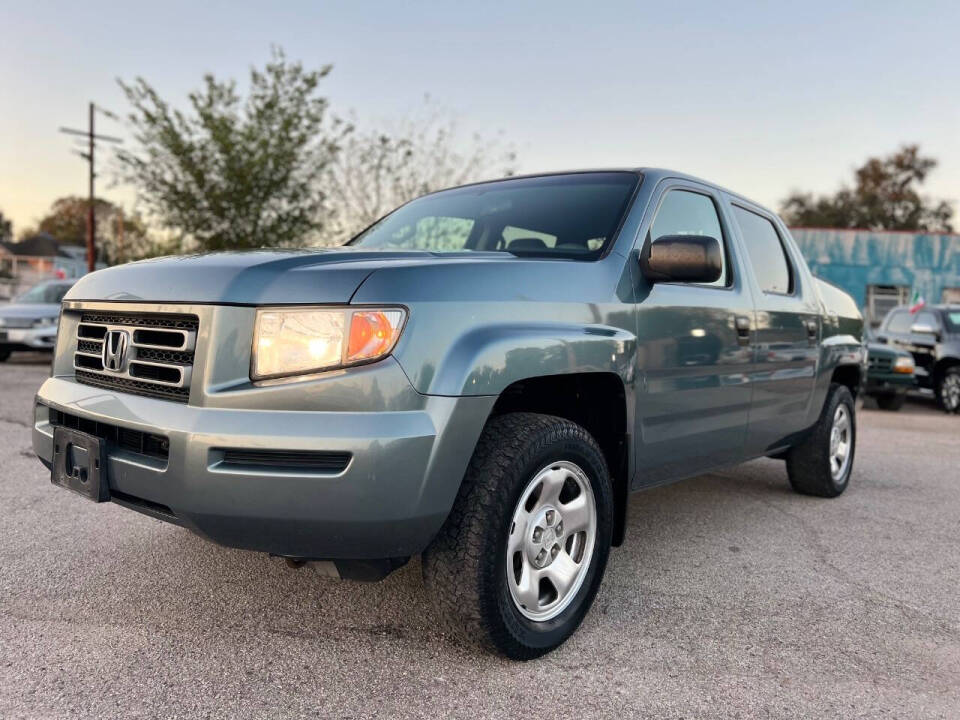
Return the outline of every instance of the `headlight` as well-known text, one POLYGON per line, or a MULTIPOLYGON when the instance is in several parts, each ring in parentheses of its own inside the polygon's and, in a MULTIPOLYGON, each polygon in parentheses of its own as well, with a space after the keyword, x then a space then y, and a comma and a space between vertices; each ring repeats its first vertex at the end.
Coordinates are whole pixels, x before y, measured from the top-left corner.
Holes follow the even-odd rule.
POLYGON ((41 318, 34 321, 33 324, 33 328, 52 327, 56 326, 59 320, 55 315, 54 317, 41 318))
POLYGON ((909 356, 898 356, 894 362, 893 367, 894 373, 912 374, 915 368, 915 364, 913 358, 909 356))
POLYGON ((401 332, 406 314, 401 308, 359 308, 320 308, 266 309, 258 310, 252 351, 251 378, 255 380, 316 372, 369 362, 383 358, 391 352, 401 332))

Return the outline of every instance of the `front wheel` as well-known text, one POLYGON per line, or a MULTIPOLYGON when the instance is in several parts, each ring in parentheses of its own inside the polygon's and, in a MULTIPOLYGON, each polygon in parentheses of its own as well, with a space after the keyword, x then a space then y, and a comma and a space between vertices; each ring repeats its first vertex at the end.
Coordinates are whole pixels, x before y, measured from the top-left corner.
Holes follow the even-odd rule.
POLYGON ((9 350, 0 350, 0 363, 4 362, 10 357, 11 353, 9 350))
POLYGON ((831 384, 820 418, 804 440, 789 451, 787 458, 787 468, 789 480, 794 490, 800 493, 829 498, 839 496, 847 488, 852 470, 856 443, 856 424, 854 399, 848 388, 839 384, 831 384))
POLYGON ((941 376, 937 385, 936 391, 937 399, 942 409, 948 413, 956 413, 960 412, 960 366, 954 366, 946 369, 941 376))
POLYGON ((599 446, 585 429, 563 418, 529 413, 512 413, 491 419, 482 433, 451 513, 437 537, 424 554, 423 573, 447 628, 460 637, 486 645, 514 659, 533 659, 559 646, 577 629, 592 603, 605 569, 612 536, 613 498, 607 466, 599 446))

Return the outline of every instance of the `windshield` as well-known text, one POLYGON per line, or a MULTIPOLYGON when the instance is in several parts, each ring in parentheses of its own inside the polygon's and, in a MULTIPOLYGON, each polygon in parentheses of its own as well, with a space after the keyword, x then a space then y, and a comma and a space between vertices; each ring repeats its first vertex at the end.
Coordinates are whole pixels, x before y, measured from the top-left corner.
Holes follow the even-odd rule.
POLYGON ((617 231, 640 176, 633 172, 598 172, 513 179, 462 187, 425 196, 407 204, 382 219, 348 243, 353 246, 374 249, 424 250, 433 252, 494 251, 508 252, 516 255, 573 257, 579 259, 590 259, 600 256, 617 231))
POLYGON ((950 332, 955 333, 960 332, 960 311, 950 310, 944 313, 945 315, 950 332))
POLYGON ((64 296, 70 288, 70 284, 60 283, 43 283, 33 287, 21 295, 17 297, 16 302, 26 304, 60 304, 64 296))

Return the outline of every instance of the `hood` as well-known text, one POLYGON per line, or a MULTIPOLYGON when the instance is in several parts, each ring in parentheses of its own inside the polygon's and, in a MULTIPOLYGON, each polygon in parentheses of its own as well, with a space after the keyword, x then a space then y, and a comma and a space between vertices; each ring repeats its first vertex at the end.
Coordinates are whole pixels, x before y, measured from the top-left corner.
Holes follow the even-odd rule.
POLYGON ((245 305, 298 303, 305 304, 346 303, 370 273, 386 266, 448 261, 433 253, 418 251, 373 251, 348 248, 297 250, 262 250, 242 252, 226 252, 150 259, 98 271, 81 278, 66 295, 65 300, 131 301, 212 304, 220 303, 245 305))
POLYGON ((22 304, 12 303, 10 304, 0 305, 0 318, 17 318, 36 319, 48 317, 58 317, 60 309, 60 304, 22 304))
POLYGON ((878 356, 884 355, 895 356, 904 356, 909 355, 909 353, 887 344, 876 342, 869 342, 867 345, 869 355, 878 356))

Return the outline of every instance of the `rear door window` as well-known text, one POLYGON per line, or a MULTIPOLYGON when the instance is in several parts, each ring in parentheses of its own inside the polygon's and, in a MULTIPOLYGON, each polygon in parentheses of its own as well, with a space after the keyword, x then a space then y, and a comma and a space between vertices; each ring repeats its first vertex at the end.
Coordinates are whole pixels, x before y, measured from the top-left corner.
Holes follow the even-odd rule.
POLYGON ((762 291, 781 294, 789 294, 793 293, 792 274, 780 236, 772 222, 761 215, 734 205, 734 214, 742 234, 752 269, 762 291))

